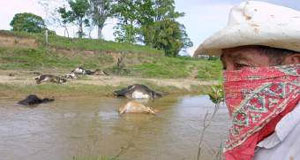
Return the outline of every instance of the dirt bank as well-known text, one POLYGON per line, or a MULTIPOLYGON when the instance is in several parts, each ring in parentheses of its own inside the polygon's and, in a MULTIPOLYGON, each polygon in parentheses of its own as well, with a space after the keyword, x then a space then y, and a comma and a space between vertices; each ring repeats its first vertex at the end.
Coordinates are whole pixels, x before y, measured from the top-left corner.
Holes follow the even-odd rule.
POLYGON ((5 34, 5 32, 0 32, 0 47, 13 47, 30 48, 37 48, 38 46, 38 44, 36 40, 32 38, 23 37, 10 35, 11 34, 5 34))

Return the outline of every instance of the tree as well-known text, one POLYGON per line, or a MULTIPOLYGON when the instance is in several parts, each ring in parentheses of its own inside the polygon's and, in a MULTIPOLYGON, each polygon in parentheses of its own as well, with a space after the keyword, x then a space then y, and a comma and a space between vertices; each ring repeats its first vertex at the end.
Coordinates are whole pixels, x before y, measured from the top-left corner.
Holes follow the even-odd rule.
POLYGON ((35 15, 31 13, 19 13, 15 15, 13 19, 10 23, 11 26, 13 31, 22 31, 36 33, 40 33, 46 29, 45 23, 43 19, 39 16, 35 15))
MULTIPOLYGON (((155 0, 154 3, 153 10, 154 8, 155 15, 154 20, 155 22, 160 21, 167 19, 171 19, 174 20, 180 17, 183 17, 184 15, 184 13, 183 12, 179 12, 175 11, 175 1, 173 0, 155 0)), ((150 0, 146 0, 144 1, 148 1, 150 0)))
POLYGON ((90 6, 88 0, 70 0, 68 1, 71 10, 67 10, 66 7, 60 7, 58 10, 64 23, 75 23, 78 25, 78 29, 79 28, 77 33, 78 33, 79 38, 81 38, 84 36, 83 25, 88 26, 90 25, 90 22, 88 18, 89 12, 88 13, 89 9, 90 6))
POLYGON ((136 1, 138 0, 116 0, 116 2, 113 6, 113 10, 114 16, 118 18, 119 20, 116 27, 115 28, 116 30, 114 34, 116 37, 116 41, 121 42, 132 43, 136 43, 139 30, 137 21, 137 17, 138 15, 136 1))
POLYGON ((69 37, 69 32, 67 26, 67 25, 70 21, 71 12, 67 12, 65 7, 60 7, 58 10, 58 11, 60 14, 61 21, 60 22, 62 27, 64 27, 66 34, 67 32, 67 37, 69 37))
POLYGON ((185 31, 185 27, 181 24, 175 21, 175 20, 166 19, 161 21, 156 22, 155 21, 153 25, 147 25, 143 30, 144 38, 145 36, 144 42, 149 46, 159 49, 164 50, 166 55, 169 56, 177 56, 181 49, 184 49, 188 47, 192 47, 192 43, 188 37, 186 32, 185 31))
POLYGON ((90 9, 94 25, 96 25, 98 28, 98 39, 101 39, 102 37, 102 30, 104 26, 106 19, 112 15, 112 0, 90 0, 90 9))
POLYGON ((163 49, 167 55, 172 56, 177 56, 182 48, 184 49, 193 45, 188 36, 183 25, 177 22, 176 19, 185 15, 183 13, 175 11, 175 4, 174 0, 117 0, 118 4, 115 4, 115 14, 119 21, 117 27, 116 36, 118 41, 125 42, 134 43, 138 41, 142 42, 146 45, 159 49, 163 49))
POLYGON ((141 26, 141 33, 143 38, 142 42, 147 45, 155 48, 164 50, 166 55, 171 56, 177 56, 181 49, 184 49, 193 45, 187 34, 183 25, 176 21, 177 18, 184 16, 184 13, 175 11, 175 4, 174 0, 140 0, 140 8, 141 16, 138 21, 141 26))

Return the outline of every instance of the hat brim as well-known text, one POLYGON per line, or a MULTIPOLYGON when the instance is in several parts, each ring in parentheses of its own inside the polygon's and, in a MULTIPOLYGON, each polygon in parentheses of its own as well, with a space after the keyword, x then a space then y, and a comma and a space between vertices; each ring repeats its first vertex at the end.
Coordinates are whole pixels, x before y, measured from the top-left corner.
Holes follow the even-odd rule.
POLYGON ((222 54, 222 49, 231 48, 242 46, 253 45, 260 45, 272 47, 277 48, 287 49, 295 51, 300 52, 300 27, 292 26, 296 24, 291 23, 289 24, 285 24, 274 26, 267 25, 261 26, 247 24, 243 25, 240 24, 226 27, 222 30, 216 33, 212 36, 206 40, 198 47, 193 56, 202 55, 214 55, 218 56, 222 54), (299 28, 296 31, 295 28, 299 28))

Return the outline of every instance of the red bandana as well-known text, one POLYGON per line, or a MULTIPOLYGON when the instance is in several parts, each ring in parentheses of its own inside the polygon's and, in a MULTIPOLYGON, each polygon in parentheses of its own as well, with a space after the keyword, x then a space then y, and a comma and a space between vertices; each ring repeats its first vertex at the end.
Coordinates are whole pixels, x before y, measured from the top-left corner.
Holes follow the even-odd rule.
POLYGON ((230 130, 229 137, 225 145, 224 153, 226 160, 250 160, 253 158, 256 145, 262 140, 274 132, 276 125, 282 117, 294 109, 298 103, 300 98, 300 65, 292 65, 288 66, 263 67, 255 68, 248 68, 236 71, 226 71, 224 74, 224 79, 225 99, 230 115, 232 118, 232 126, 230 130))

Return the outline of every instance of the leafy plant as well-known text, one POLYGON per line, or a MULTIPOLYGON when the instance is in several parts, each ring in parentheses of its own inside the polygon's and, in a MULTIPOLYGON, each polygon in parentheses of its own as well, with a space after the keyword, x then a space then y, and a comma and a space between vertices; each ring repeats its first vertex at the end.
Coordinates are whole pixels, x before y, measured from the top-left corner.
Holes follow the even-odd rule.
POLYGON ((21 31, 33 33, 39 33, 43 32, 46 28, 44 21, 40 16, 35 15, 31 13, 19 13, 15 15, 13 19, 10 23, 11 26, 13 31, 21 31))
MULTIPOLYGON (((224 100, 224 93, 223 86, 221 85, 216 85, 218 86, 213 86, 211 87, 211 91, 209 94, 210 100, 215 104, 213 113, 212 113, 210 117, 208 111, 205 115, 203 123, 203 129, 200 135, 200 138, 198 146, 197 160, 200 160, 201 158, 202 144, 206 130, 210 125, 216 114, 219 109, 221 102, 225 101, 224 100)), ((217 159, 221 159, 219 155, 220 155, 218 151, 215 158, 217 159)))
POLYGON ((139 27, 137 21, 138 15, 141 13, 138 13, 138 9, 137 1, 139 0, 116 0, 116 2, 113 6, 113 8, 114 16, 118 18, 119 22, 115 28, 116 30, 114 34, 116 37, 116 41, 120 42, 131 43, 135 43, 137 42, 137 38, 139 31, 139 27))
POLYGON ((212 86, 211 88, 211 92, 209 94, 210 99, 215 105, 219 105, 220 103, 224 101, 224 93, 223 86, 221 85, 215 85, 217 86, 212 86))
POLYGON ((181 49, 194 46, 193 45, 193 44, 189 38, 188 37, 186 32, 185 31, 185 27, 181 24, 175 21, 176 20, 174 20, 168 19, 156 22, 151 25, 145 26, 143 29, 143 34, 145 38, 145 43, 150 46, 157 49, 164 50, 166 55, 169 56, 177 56, 181 49))

